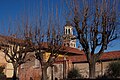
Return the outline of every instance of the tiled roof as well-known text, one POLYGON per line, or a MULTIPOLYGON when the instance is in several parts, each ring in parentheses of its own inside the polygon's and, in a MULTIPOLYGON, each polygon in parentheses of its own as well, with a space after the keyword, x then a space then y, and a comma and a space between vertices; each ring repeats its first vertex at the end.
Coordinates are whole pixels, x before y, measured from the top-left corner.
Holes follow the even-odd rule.
POLYGON ((12 44, 12 42, 17 43, 19 43, 22 44, 20 43, 24 44, 24 40, 15 38, 10 36, 6 36, 0 35, 0 42, 5 43, 11 42, 12 44))
POLYGON ((83 55, 84 53, 84 52, 77 48, 67 47, 66 47, 64 51, 66 52, 68 52, 65 54, 71 56, 79 55, 83 55), (67 54, 67 53, 70 53, 71 54, 67 54))
MULTIPOLYGON (((65 55, 63 54, 71 56, 79 55, 83 55, 84 53, 84 52, 77 48, 68 47, 64 46, 62 46, 61 49, 61 54, 65 55)), ((48 44, 45 42, 41 44, 44 48, 48 48, 48 44)))
POLYGON ((105 52, 101 57, 100 60, 102 60, 112 59, 116 59, 120 58, 120 51, 113 51, 109 52, 105 52))
MULTIPOLYGON (((71 62, 86 62, 87 60, 85 55, 83 51, 79 50, 78 48, 66 47, 65 46, 64 50, 61 51, 63 55, 65 55, 63 54, 70 56, 66 59, 73 61, 71 62)), ((100 60, 110 60, 120 58, 120 51, 112 51, 110 52, 106 52, 101 56, 100 60)), ((24 40, 19 39, 11 37, 5 36, 0 35, 0 42, 5 42, 6 40, 13 41, 19 43, 24 43, 24 40)), ((45 42, 44 41, 43 45, 46 49, 47 47, 47 43, 45 42)), ((62 59, 58 58, 57 61, 59 60, 63 60, 63 57, 62 59)))
MULTIPOLYGON (((110 51, 112 52, 107 52, 103 53, 103 54, 100 59, 102 61, 108 61, 116 59, 120 59, 120 51, 110 51)), ((81 55, 75 56, 69 56, 65 59, 70 60, 74 63, 80 63, 84 62, 82 63, 87 62, 87 59, 85 54, 81 55)), ((58 58, 56 61, 56 62, 63 61, 63 58, 58 58)))
MULTIPOLYGON (((22 44, 24 45, 25 44, 25 40, 15 38, 7 36, 0 35, 0 43, 8 44, 6 43, 11 42, 22 44)), ((63 54, 72 55, 72 56, 75 55, 82 55, 83 53, 83 51, 82 51, 77 48, 67 47, 63 46, 64 49, 61 50, 61 54, 65 55, 63 54)), ((42 44, 41 42, 42 47, 47 48, 48 48, 48 46, 47 42, 43 42, 42 44)))
MULTIPOLYGON (((83 54, 84 55, 72 56, 66 56, 66 57, 67 62, 69 60, 72 62, 86 62, 87 60, 85 55, 83 54)), ((56 63, 63 62, 64 58, 65 57, 59 57, 56 59, 56 63)))

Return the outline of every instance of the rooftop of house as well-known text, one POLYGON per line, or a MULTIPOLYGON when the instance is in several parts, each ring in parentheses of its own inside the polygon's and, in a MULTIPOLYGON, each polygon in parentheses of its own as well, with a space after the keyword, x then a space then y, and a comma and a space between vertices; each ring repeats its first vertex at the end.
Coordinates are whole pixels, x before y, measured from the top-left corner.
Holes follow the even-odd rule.
POLYGON ((73 25, 69 22, 71 21, 66 21, 66 25, 64 26, 71 26, 73 25))
MULTIPOLYGON (((0 35, 0 43, 1 47, 3 45, 8 45, 8 43, 12 43, 11 44, 13 43, 24 44, 22 45, 26 44, 25 40, 20 39, 8 36, 6 36, 0 35)), ((62 46, 63 49, 60 50, 62 55, 66 54, 70 56, 77 55, 83 55, 83 51, 79 50, 78 48, 74 48, 70 47, 62 46)), ((44 49, 47 49, 49 44, 46 42, 42 42, 41 45, 44 49)))
MULTIPOLYGON (((112 52, 107 52, 103 53, 103 54, 98 61, 102 61, 102 62, 116 60, 120 60, 120 51, 110 51, 112 52)), ((66 60, 71 60, 73 64, 74 63, 87 63, 87 59, 85 54, 83 52, 83 55, 77 56, 70 56, 66 57, 66 60)), ((57 57, 56 62, 62 62, 63 60, 63 58, 58 58, 57 57)))
POLYGON ((12 42, 20 44, 18 43, 23 44, 24 44, 25 41, 21 39, 16 38, 12 36, 8 36, 0 35, 0 43, 6 44, 10 43, 14 43, 12 42))
MULTIPOLYGON (((86 55, 83 53, 85 52, 77 48, 67 47, 64 46, 64 49, 61 50, 61 54, 64 55, 68 55, 67 60, 70 60, 74 63, 78 63, 87 62, 86 55)), ((107 52, 103 53, 103 54, 100 58, 101 61, 107 61, 116 59, 120 59, 120 51, 110 51, 112 52, 107 52)), ((3 43, 4 42, 5 44, 6 40, 11 41, 16 43, 20 43, 24 44, 24 40, 11 37, 7 36, 0 35, 0 44, 2 42, 3 43)), ((48 48, 48 43, 45 42, 41 44, 45 47, 43 48, 48 48)), ((57 58, 56 62, 57 61, 63 61, 63 59, 64 58, 61 57, 57 58)))

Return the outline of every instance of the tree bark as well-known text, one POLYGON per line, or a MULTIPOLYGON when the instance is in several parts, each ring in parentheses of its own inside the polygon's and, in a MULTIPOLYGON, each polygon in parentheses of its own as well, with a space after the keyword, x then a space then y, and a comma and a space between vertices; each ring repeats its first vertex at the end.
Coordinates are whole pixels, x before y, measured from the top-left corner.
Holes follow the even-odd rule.
POLYGON ((63 63, 63 80, 66 80, 66 60, 64 60, 63 63))
POLYGON ((42 79, 40 80, 47 80, 47 67, 42 67, 42 79))
POLYGON ((51 67, 51 80, 53 80, 53 64, 51 67))
POLYGON ((13 66, 14 70, 13 71, 13 78, 12 76, 13 80, 17 80, 17 68, 14 64, 13 66))
POLYGON ((91 61, 90 63, 89 61, 89 78, 91 79, 95 79, 95 66, 96 62, 95 61, 91 61))

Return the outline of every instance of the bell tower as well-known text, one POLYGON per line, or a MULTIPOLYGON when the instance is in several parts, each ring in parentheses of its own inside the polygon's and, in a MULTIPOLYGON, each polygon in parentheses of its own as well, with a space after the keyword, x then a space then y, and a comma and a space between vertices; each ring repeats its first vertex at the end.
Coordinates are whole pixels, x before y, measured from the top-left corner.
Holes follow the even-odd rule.
POLYGON ((63 34, 64 42, 64 46, 68 46, 71 47, 76 48, 76 39, 72 39, 74 40, 71 39, 75 37, 73 34, 73 28, 71 23, 69 22, 71 21, 66 21, 66 25, 64 27, 64 36, 63 34))

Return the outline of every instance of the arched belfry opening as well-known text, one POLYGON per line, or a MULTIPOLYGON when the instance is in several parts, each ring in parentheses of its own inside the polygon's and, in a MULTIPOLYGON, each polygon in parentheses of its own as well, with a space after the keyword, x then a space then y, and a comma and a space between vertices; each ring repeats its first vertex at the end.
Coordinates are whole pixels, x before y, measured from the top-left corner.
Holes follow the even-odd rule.
POLYGON ((67 46, 71 47, 76 48, 76 39, 71 39, 75 37, 73 34, 73 27, 71 23, 69 22, 71 21, 66 21, 66 25, 64 27, 64 36, 63 34, 64 41, 64 45, 67 46))

